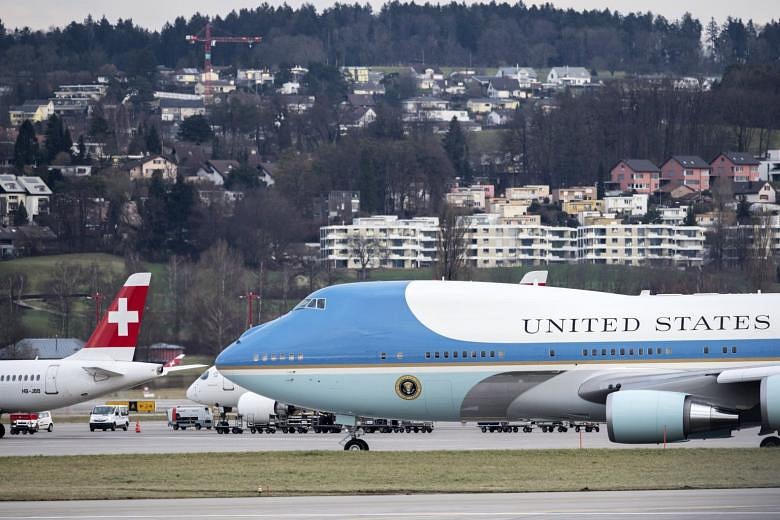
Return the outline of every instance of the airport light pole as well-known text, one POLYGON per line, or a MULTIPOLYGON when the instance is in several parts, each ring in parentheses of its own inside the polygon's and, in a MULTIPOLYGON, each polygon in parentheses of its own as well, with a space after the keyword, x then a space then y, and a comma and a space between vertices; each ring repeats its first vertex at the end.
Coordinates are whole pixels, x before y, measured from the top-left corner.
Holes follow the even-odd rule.
POLYGON ((254 324, 253 315, 253 304, 254 300, 261 300, 261 295, 251 290, 245 295, 240 295, 239 298, 247 300, 247 328, 251 328, 254 324))

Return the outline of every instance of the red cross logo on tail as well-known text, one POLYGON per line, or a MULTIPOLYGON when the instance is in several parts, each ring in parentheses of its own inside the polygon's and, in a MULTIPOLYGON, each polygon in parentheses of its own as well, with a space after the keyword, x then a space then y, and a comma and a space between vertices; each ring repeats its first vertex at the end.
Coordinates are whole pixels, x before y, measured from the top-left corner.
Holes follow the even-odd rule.
POLYGON ((151 273, 135 273, 129 277, 105 313, 100 323, 86 343, 85 348, 135 348, 142 320, 147 294, 149 288, 151 273))

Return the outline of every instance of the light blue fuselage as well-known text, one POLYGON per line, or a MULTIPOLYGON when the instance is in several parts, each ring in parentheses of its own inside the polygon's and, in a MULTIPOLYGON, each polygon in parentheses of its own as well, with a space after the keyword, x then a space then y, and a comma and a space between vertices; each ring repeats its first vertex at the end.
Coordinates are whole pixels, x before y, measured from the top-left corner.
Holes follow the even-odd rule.
MULTIPOLYGON (((457 340, 437 333, 422 324, 409 307, 405 295, 408 282, 381 282, 333 286, 313 293, 308 299, 324 299, 322 304, 297 309, 269 323, 250 329, 220 354, 216 361, 217 369, 238 385, 285 403, 350 415, 431 420, 521 419, 546 418, 604 420, 604 400, 583 398, 581 385, 607 367, 625 370, 632 374, 674 367, 685 369, 780 358, 777 340, 734 338, 725 333, 721 339, 697 340, 629 341, 622 335, 609 342, 596 334, 591 342, 550 342, 494 343, 457 340), (415 377, 421 386, 410 399, 399 395, 399 380, 404 376, 415 377)), ((747 409, 754 405, 754 394, 723 398, 733 401, 726 404, 747 409)), ((670 382, 665 388, 675 389, 670 382)))

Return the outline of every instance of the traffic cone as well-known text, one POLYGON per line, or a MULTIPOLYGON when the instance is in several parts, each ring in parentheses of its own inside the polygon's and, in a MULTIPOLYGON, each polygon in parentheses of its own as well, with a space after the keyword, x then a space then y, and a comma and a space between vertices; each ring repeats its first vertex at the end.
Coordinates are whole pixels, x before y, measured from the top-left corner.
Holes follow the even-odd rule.
POLYGON ((138 417, 136 421, 135 432, 137 433, 141 433, 140 419, 138 417))

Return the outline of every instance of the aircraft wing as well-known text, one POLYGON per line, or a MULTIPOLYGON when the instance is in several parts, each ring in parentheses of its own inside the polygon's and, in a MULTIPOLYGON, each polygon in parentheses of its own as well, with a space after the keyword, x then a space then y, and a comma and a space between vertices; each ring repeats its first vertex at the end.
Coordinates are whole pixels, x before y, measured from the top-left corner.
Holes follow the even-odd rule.
POLYGON ((193 364, 189 365, 169 366, 163 367, 162 375, 164 376, 174 372, 178 372, 183 371, 194 369, 199 369, 209 366, 202 364, 193 364))

